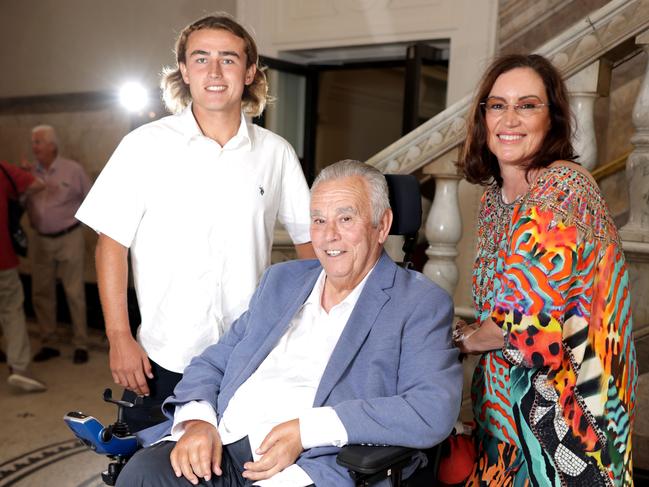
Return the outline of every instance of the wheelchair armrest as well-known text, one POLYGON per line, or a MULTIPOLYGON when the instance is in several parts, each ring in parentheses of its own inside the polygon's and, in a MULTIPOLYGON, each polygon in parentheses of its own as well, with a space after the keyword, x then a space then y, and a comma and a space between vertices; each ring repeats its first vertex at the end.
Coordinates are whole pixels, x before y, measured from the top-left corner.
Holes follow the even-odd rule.
POLYGON ((345 467, 352 472, 366 476, 370 476, 394 468, 401 468, 409 463, 412 456, 416 454, 418 450, 410 448, 397 446, 379 446, 349 445, 342 448, 338 455, 336 460, 338 464, 345 467))

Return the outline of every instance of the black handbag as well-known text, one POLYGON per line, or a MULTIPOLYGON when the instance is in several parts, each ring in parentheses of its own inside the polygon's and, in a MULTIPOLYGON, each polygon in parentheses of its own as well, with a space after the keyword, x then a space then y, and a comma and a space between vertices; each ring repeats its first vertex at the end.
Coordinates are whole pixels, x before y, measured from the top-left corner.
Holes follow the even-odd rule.
MULTIPOLYGON (((17 199, 8 198, 8 223, 10 236, 13 248, 16 254, 23 257, 27 256, 27 236, 20 222, 22 216, 24 212, 24 208, 17 199)), ((12 186, 16 195, 19 194, 15 183, 5 168, 0 163, 0 167, 12 186)))

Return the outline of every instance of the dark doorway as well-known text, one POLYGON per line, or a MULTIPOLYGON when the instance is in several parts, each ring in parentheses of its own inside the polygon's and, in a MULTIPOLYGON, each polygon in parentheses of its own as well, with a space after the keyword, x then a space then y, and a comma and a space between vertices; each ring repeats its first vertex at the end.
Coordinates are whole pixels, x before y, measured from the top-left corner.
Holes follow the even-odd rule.
POLYGON ((269 106, 258 122, 287 139, 296 148, 309 184, 322 168, 338 160, 346 158, 366 160, 445 108, 446 102, 448 71, 448 41, 423 42, 286 52, 282 54, 292 61, 264 57, 262 61, 267 67, 271 93, 276 99, 276 103, 269 106))

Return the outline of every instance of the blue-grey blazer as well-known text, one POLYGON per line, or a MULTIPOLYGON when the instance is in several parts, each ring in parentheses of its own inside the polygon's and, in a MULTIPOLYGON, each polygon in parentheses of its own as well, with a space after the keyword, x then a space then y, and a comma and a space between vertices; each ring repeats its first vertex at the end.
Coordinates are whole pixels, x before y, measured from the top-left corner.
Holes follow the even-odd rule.
MULTIPOLYGON (((326 367, 314 400, 314 407, 333 406, 347 431, 349 443, 385 444, 424 448, 437 444, 449 434, 458 415, 461 399, 462 376, 457 349, 452 346, 450 334, 453 311, 452 301, 447 293, 420 273, 400 268, 383 252, 363 290, 326 367)), ((220 340, 190 362, 174 392, 162 407, 170 421, 141 432, 141 438, 146 445, 169 433, 174 407, 196 399, 214 403, 219 419, 236 390, 249 378, 271 351, 285 332, 294 315, 310 294, 322 268, 317 260, 299 260, 274 265, 266 271, 246 311, 220 340)), ((303 451, 297 462, 318 486, 352 486, 353 482, 344 468, 336 464, 337 447, 318 447, 303 451)))

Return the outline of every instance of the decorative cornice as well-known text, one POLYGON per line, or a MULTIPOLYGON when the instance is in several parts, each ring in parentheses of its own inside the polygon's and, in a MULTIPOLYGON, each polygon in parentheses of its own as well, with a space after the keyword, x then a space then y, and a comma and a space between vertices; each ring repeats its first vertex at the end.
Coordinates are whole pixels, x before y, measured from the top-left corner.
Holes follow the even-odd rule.
MULTIPOLYGON (((544 45, 536 52, 550 58, 565 77, 569 77, 590 64, 626 40, 635 36, 649 28, 649 0, 613 0, 544 45)), ((465 117, 471 102, 472 94, 463 98, 380 152, 370 158, 367 162, 385 172, 396 173, 411 173, 431 162, 462 142, 466 134, 465 117)), ((451 63, 459 61, 451 59, 451 63)))

